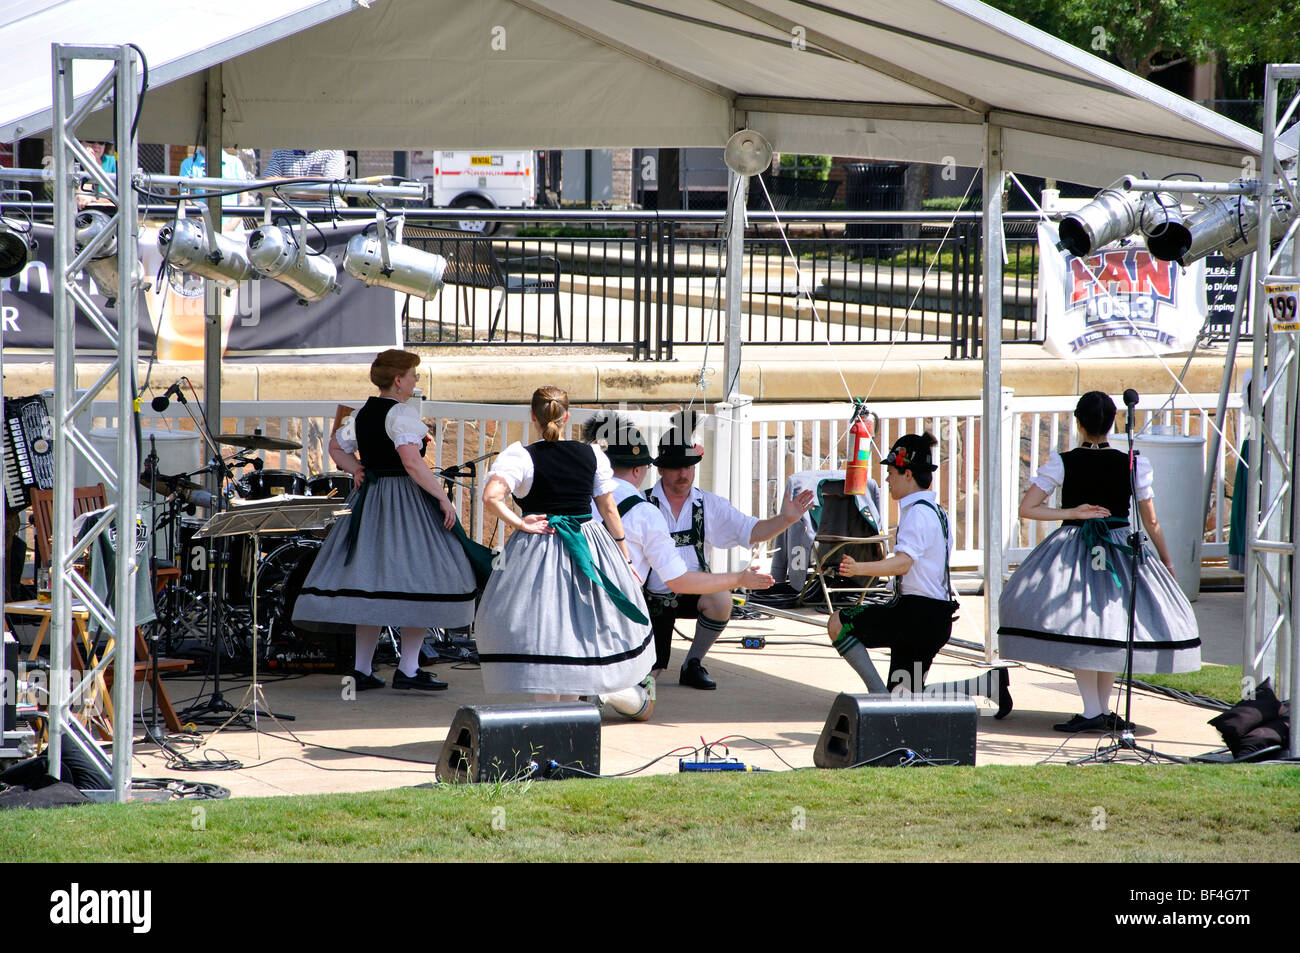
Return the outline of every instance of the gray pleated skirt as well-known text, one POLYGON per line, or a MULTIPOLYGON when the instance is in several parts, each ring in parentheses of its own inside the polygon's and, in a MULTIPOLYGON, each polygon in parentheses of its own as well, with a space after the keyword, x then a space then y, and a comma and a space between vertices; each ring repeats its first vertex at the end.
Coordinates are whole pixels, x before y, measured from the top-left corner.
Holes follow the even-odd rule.
MULTIPOLYGON (((485 690, 490 693, 595 694, 616 691, 635 685, 649 673, 655 658, 652 629, 625 616, 601 587, 580 573, 557 535, 514 532, 485 588, 474 627, 485 690)), ((594 562, 648 618, 642 590, 622 554, 602 524, 591 519, 579 528, 591 550, 594 562)))
MULTIPOLYGON (((1062 526, 1034 549, 1009 580, 1000 598, 999 653, 1005 658, 1074 669, 1121 672, 1125 666, 1129 597, 1133 587, 1129 554, 1105 546, 1106 568, 1094 568, 1094 555, 1078 526, 1062 526)), ((1144 548, 1147 556, 1138 573, 1133 673, 1178 673, 1196 671, 1201 667, 1199 631, 1193 610, 1177 583, 1149 546, 1144 548)), ((1124 526, 1110 531, 1111 540, 1125 544, 1129 530, 1124 526)))
MULTIPOLYGON (((442 512, 435 500, 406 475, 379 478, 368 490, 353 559, 346 563, 348 529, 353 516, 342 517, 334 524, 304 582, 294 608, 293 622, 307 630, 328 631, 355 625, 412 626, 451 628, 469 626, 474 616, 475 580, 461 543, 442 524, 442 512)), ((348 503, 355 504, 355 492, 348 503)))

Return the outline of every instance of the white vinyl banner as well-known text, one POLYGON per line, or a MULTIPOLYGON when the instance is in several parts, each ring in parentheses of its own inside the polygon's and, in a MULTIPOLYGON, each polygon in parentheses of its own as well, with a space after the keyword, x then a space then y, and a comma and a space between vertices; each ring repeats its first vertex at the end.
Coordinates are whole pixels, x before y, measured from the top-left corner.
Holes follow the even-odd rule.
POLYGON ((1206 317, 1205 264, 1203 259, 1185 268, 1153 257, 1140 238, 1106 247, 1082 260, 1059 249, 1056 224, 1040 222, 1038 228, 1040 260, 1037 316, 1045 330, 1045 346, 1056 358, 1094 358, 1144 356, 1191 350, 1206 317))

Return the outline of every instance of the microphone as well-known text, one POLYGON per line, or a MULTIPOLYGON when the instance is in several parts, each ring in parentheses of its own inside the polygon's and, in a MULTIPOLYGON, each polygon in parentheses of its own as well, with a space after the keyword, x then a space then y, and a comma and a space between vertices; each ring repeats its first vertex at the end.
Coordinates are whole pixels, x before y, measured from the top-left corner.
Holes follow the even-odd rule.
POLYGON ((1134 389, 1130 388, 1123 391, 1123 403, 1130 408, 1135 407, 1139 400, 1138 392, 1134 389))
POLYGON ((151 405, 154 410, 160 412, 166 410, 170 403, 170 397, 174 395, 179 402, 183 404, 187 402, 185 397, 180 387, 180 383, 188 381, 188 378, 182 377, 173 384, 161 395, 152 399, 151 405))

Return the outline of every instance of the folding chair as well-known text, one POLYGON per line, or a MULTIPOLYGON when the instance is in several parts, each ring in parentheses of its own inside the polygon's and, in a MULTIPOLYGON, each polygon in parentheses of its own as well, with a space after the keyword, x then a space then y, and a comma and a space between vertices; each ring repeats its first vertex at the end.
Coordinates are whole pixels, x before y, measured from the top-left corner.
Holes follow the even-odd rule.
POLYGON ((835 595, 854 592, 857 596, 853 604, 861 604, 869 594, 885 595, 891 591, 891 586, 880 577, 841 577, 838 572, 839 562, 844 554, 856 561, 878 560, 885 556, 889 537, 879 532, 878 505, 869 496, 857 497, 844 494, 844 479, 825 479, 817 486, 818 512, 809 561, 816 587, 806 584, 799 601, 804 604, 819 593, 828 613, 835 611, 835 595))

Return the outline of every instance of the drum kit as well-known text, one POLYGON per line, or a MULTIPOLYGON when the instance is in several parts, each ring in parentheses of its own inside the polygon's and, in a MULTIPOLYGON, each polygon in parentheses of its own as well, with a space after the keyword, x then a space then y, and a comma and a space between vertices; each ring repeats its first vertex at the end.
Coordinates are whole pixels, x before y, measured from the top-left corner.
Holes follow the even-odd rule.
MULTIPOLYGON (((154 534, 159 564, 179 567, 180 576, 158 598, 159 633, 169 654, 176 652, 176 642, 194 638, 209 645, 220 666, 220 657, 267 662, 294 657, 320 668, 332 668, 334 660, 326 657, 318 640, 291 626, 294 602, 332 520, 347 512, 346 503, 353 487, 352 476, 335 470, 308 476, 292 471, 265 467, 261 459, 250 455, 260 451, 302 451, 301 443, 255 433, 225 433, 216 438, 220 445, 238 450, 193 472, 171 475, 160 473, 148 459, 139 482, 155 491, 154 534), (220 490, 213 494, 198 481, 215 474, 220 490), (238 476, 235 468, 250 468, 238 476)), ((229 712, 229 707, 215 707, 215 713, 229 712)))

